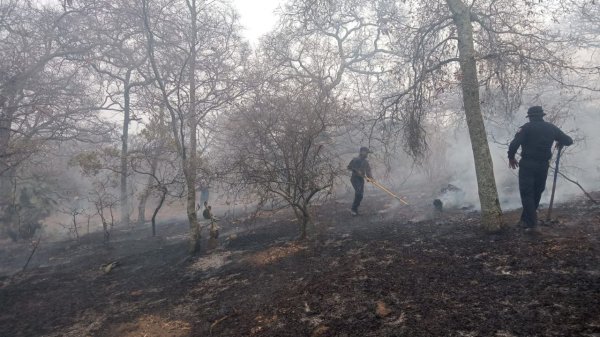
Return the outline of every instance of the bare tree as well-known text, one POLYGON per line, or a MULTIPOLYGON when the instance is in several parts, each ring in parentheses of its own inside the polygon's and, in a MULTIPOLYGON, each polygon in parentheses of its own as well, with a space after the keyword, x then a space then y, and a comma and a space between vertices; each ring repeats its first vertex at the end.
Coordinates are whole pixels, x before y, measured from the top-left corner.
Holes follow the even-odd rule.
MULTIPOLYGON (((391 85, 390 81, 397 82, 394 78, 398 72, 391 66, 401 60, 397 54, 389 45, 389 37, 381 7, 387 8, 387 1, 374 2, 359 0, 335 0, 329 1, 295 0, 289 2, 285 8, 280 25, 265 46, 274 63, 284 65, 289 69, 286 73, 289 78, 294 78, 298 81, 319 81, 323 92, 334 91, 343 96, 345 103, 354 110, 354 115, 349 119, 343 135, 336 135, 348 145, 341 145, 341 151, 348 152, 350 147, 354 153, 356 143, 382 146, 387 154, 393 153, 392 147, 396 144, 388 134, 408 123, 407 119, 381 122, 377 125, 382 109, 382 96, 397 84, 391 85)), ((421 132, 420 128, 405 127, 406 134, 421 132)), ((420 151, 417 143, 406 147, 416 152, 420 151)))
POLYGON ((77 139, 90 141, 95 137, 93 129, 106 134, 106 128, 100 127, 95 108, 101 105, 94 97, 87 81, 88 75, 86 67, 76 60, 89 55, 97 43, 85 39, 87 25, 95 19, 89 7, 83 6, 62 11, 52 4, 38 4, 28 1, 3 1, 0 5, 0 50, 0 140, 0 213, 4 212, 9 202, 6 198, 17 181, 18 175, 23 175, 22 166, 35 156, 46 151, 51 144, 62 141, 77 139))
POLYGON ((311 206, 315 200, 325 197, 328 193, 340 171, 339 161, 324 145, 326 130, 338 128, 342 109, 332 97, 324 101, 319 95, 319 90, 314 87, 295 87, 288 84, 280 87, 271 87, 269 91, 261 90, 255 93, 241 110, 232 115, 227 125, 228 155, 233 162, 229 165, 234 168, 232 180, 245 185, 252 192, 257 194, 262 202, 270 201, 275 205, 292 208, 299 223, 300 238, 305 238, 307 234, 307 227, 311 220, 311 206))
POLYGON ((67 230, 69 234, 73 234, 76 240, 80 240, 79 226, 77 218, 80 215, 85 215, 85 209, 81 208, 73 207, 65 208, 59 209, 59 213, 69 215, 71 222, 66 224, 61 224, 63 228, 67 230))
POLYGON ((107 243, 110 239, 110 234, 115 222, 114 215, 114 211, 119 202, 116 191, 120 174, 119 168, 120 160, 120 153, 117 146, 107 146, 98 150, 84 151, 77 154, 70 160, 70 165, 79 167, 82 175, 91 181, 91 187, 88 191, 88 202, 94 206, 96 215, 100 217, 104 233, 104 238, 107 243))
POLYGON ((177 150, 173 144, 172 137, 169 133, 168 127, 165 123, 164 118, 160 117, 151 121, 141 133, 141 139, 136 143, 131 156, 131 166, 133 171, 143 176, 148 177, 148 184, 142 196, 145 200, 140 200, 140 216, 145 210, 145 203, 148 197, 155 194, 159 200, 154 209, 151 220, 152 222, 152 235, 156 237, 156 218, 165 201, 168 196, 179 198, 183 197, 185 190, 185 180, 182 174, 177 150))
POLYGON ((563 27, 572 31, 572 48, 578 55, 584 69, 577 73, 577 79, 568 83, 576 88, 597 93, 600 89, 598 78, 600 74, 600 63, 596 56, 600 48, 600 3, 595 0, 561 0, 564 8, 552 17, 557 22, 561 22, 563 27))
POLYGON ((88 200, 95 206, 96 214, 100 217, 102 225, 104 237, 104 242, 107 243, 110 241, 110 237, 115 221, 113 211, 119 200, 117 196, 114 192, 118 185, 114 175, 106 174, 100 174, 94 179, 93 186, 89 193, 88 200))
POLYGON ((246 44, 242 42, 238 34, 237 15, 228 5, 219 1, 204 2, 199 0, 171 1, 166 7, 159 1, 142 0, 142 10, 147 40, 148 56, 160 95, 170 117, 170 125, 182 165, 187 187, 187 212, 190 229, 190 254, 199 250, 200 236, 196 211, 196 191, 198 159, 198 128, 202 120, 209 114, 218 112, 229 104, 242 93, 242 86, 243 67, 248 53, 246 44))
POLYGON ((447 0, 447 4, 452 16, 452 21, 456 29, 456 38, 458 42, 458 49, 460 69, 462 74, 461 82, 464 106, 475 162, 475 166, 478 183, 478 189, 482 215, 482 224, 489 230, 498 230, 503 226, 501 209, 493 169, 493 163, 490 152, 483 117, 480 106, 479 84, 473 33, 473 27, 471 21, 471 9, 461 0, 447 0))
POLYGON ((76 137, 81 131, 79 123, 84 109, 92 106, 85 103, 85 99, 78 100, 77 97, 84 96, 82 83, 77 76, 81 71, 79 65, 64 61, 71 56, 88 54, 95 44, 72 38, 71 34, 79 34, 82 27, 81 22, 90 18, 88 10, 84 8, 61 13, 50 7, 39 8, 28 2, 8 1, 0 3, 0 33, 4 37, 0 42, 0 56, 3 60, 0 72, 0 153, 1 160, 0 176, 4 176, 7 171, 26 158, 30 147, 23 144, 24 140, 31 142, 53 139, 61 140, 76 137))
POLYGON ((122 111, 123 116, 121 140, 120 189, 121 222, 125 227, 129 225, 128 177, 128 153, 129 129, 132 118, 132 97, 136 88, 150 85, 153 81, 152 77, 147 75, 147 54, 145 50, 145 37, 141 21, 136 22, 140 17, 135 14, 135 8, 130 1, 122 1, 118 3, 106 2, 97 13, 103 17, 102 24, 111 28, 94 27, 101 35, 102 46, 88 62, 91 66, 105 81, 108 99, 122 111))

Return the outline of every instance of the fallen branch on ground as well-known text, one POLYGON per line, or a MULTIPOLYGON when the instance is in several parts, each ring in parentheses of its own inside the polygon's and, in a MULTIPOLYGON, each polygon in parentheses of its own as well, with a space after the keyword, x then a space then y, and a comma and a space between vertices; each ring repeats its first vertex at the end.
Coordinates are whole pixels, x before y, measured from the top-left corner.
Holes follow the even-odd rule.
POLYGON ((40 236, 37 241, 33 242, 32 240, 32 248, 33 248, 24 266, 23 265, 22 271, 25 271, 32 258, 38 247, 41 240, 41 236, 40 236))
POLYGON ((211 337, 212 335, 212 331, 214 327, 229 317, 229 315, 228 315, 226 316, 225 316, 219 319, 212 323, 210 327, 210 332, 209 330, 211 337))
POLYGON ((599 202, 592 197, 582 186, 580 183, 566 176, 566 175, 559 171, 558 174, 565 179, 570 182, 578 186, 590 201, 595 204, 599 204, 599 202))

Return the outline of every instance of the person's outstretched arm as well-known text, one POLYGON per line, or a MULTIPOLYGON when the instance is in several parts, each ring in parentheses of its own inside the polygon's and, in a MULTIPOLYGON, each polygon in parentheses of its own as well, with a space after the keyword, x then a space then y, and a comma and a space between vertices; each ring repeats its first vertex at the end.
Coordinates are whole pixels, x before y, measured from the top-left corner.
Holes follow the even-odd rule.
POLYGON ((519 165, 515 157, 517 151, 522 144, 523 142, 524 136, 524 132, 523 128, 520 128, 518 132, 516 133, 514 138, 511 142, 509 146, 508 152, 509 166, 510 168, 514 169, 518 168, 519 165))

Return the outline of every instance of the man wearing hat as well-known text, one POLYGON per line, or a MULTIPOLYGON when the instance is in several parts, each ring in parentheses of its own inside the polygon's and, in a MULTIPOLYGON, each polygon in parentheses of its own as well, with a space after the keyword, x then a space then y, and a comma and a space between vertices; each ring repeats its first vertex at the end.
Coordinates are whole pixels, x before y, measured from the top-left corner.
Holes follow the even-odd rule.
POLYGON ((558 147, 573 145, 573 140, 557 127, 549 122, 544 121, 543 117, 545 114, 541 106, 533 106, 528 109, 527 117, 529 118, 529 122, 525 124, 519 129, 509 147, 508 153, 509 163, 509 167, 513 169, 519 168, 519 187, 523 210, 520 221, 520 225, 528 230, 534 229, 537 224, 537 212, 542 194, 545 189, 546 182, 549 166, 549 162, 552 156, 552 145, 556 140, 558 147), (521 158, 519 162, 515 159, 515 155, 519 147, 521 147, 521 158))
POLYGON ((351 214, 355 216, 358 215, 358 208, 363 198, 364 191, 365 177, 372 178, 370 165, 367 159, 368 155, 371 151, 366 147, 361 147, 359 152, 359 156, 352 159, 347 168, 352 171, 351 182, 353 187, 355 191, 355 197, 352 206, 351 210, 351 214))

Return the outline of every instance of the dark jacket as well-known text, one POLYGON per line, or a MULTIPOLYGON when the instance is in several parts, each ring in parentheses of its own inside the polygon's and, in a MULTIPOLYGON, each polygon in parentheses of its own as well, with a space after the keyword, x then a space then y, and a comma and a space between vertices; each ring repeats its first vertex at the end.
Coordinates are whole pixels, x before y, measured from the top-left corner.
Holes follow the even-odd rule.
POLYGON ((371 177, 372 177, 370 165, 367 159, 366 158, 356 157, 357 158, 352 159, 347 168, 347 169, 352 171, 352 176, 355 177, 355 176, 364 177, 365 175, 370 178, 371 177))
POLYGON ((510 144, 508 152, 508 158, 513 160, 519 147, 522 147, 521 154, 521 159, 541 161, 549 161, 552 156, 552 146, 555 140, 562 146, 568 146, 573 144, 573 140, 557 127, 549 122, 546 122, 541 118, 531 118, 530 121, 521 127, 510 144))

